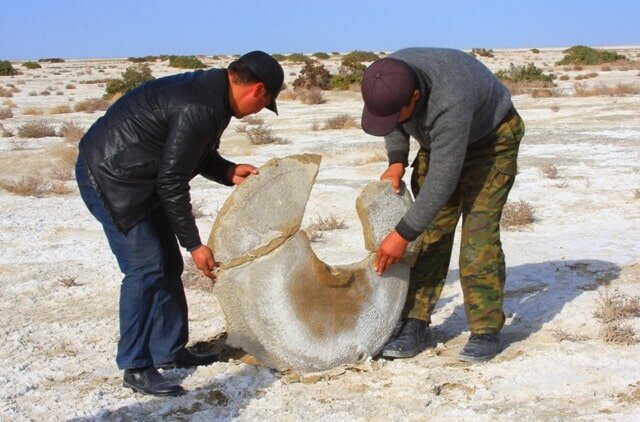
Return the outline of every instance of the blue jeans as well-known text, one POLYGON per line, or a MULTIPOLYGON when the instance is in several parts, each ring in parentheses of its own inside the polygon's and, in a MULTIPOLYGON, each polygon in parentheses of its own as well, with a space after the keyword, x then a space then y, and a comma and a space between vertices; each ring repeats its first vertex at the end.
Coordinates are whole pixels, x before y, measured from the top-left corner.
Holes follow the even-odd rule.
POLYGON ((89 180, 86 165, 81 155, 76 163, 76 178, 82 198, 91 213, 102 225, 112 251, 124 276, 121 284, 119 313, 120 323, 120 333, 116 361, 120 369, 143 368, 152 365, 157 365, 173 361, 178 350, 184 347, 188 340, 188 310, 181 277, 183 270, 183 260, 175 235, 161 206, 152 211, 141 221, 125 233, 119 232, 89 180))

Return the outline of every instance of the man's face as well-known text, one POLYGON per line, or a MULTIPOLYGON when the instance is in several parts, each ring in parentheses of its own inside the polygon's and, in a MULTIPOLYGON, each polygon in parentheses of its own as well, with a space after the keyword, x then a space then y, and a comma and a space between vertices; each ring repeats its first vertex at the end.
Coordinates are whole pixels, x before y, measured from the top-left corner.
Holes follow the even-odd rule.
POLYGON ((248 91, 238 102, 237 118, 241 118, 248 115, 257 113, 270 104, 272 100, 272 96, 266 89, 265 85, 262 83, 255 83, 248 91))

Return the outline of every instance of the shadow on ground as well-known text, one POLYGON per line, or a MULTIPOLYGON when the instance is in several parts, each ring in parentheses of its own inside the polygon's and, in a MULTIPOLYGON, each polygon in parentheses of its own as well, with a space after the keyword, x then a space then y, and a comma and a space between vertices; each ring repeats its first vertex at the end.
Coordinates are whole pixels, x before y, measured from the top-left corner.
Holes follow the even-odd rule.
MULTIPOLYGON (((522 341, 541 329, 544 324, 554 319, 564 306, 586 291, 595 289, 617 278, 620 274, 621 268, 613 263, 600 260, 585 259, 587 260, 563 260, 526 264, 507 268, 507 278, 505 292, 504 311, 510 323, 505 326, 502 332, 502 340, 505 347, 513 343, 522 341)), ((442 299, 436 308, 434 315, 448 302, 455 300, 460 302, 452 313, 434 327, 436 340, 445 343, 457 337, 468 329, 467 321, 461 296, 461 287, 458 293, 442 299)), ((453 283, 460 286, 458 270, 449 272, 447 283, 453 283)))

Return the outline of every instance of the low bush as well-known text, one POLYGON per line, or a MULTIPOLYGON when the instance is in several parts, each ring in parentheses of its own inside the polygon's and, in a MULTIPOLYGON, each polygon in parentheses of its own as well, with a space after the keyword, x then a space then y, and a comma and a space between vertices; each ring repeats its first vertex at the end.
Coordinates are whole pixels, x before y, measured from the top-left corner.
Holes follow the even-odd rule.
POLYGON ((49 184, 44 179, 40 172, 36 172, 31 175, 22 177, 20 181, 0 181, 0 186, 11 193, 22 196, 41 196, 49 191, 49 184))
POLYGON ((74 111, 79 112, 83 112, 92 113, 96 111, 102 111, 106 110, 112 104, 108 100, 100 98, 93 98, 87 99, 79 102, 74 106, 74 111))
POLYGON ((529 63, 526 65, 519 65, 517 66, 511 63, 509 69, 497 71, 495 74, 498 78, 504 81, 505 80, 516 82, 527 81, 534 81, 551 82, 552 78, 548 75, 545 75, 542 70, 536 67, 533 63, 529 63))
POLYGON ((38 62, 42 62, 57 63, 64 63, 65 61, 64 59, 60 58, 45 58, 43 59, 39 59, 38 62))
POLYGON ((0 108, 0 120, 1 120, 14 117, 13 116, 13 113, 11 109, 12 108, 7 107, 5 108, 0 108))
POLYGON ((51 125, 44 121, 33 121, 25 123, 18 128, 18 136, 24 138, 39 138, 56 136, 55 128, 51 125))
POLYGON ((49 109, 48 113, 52 115, 59 114, 64 114, 71 113, 72 111, 71 107, 68 105, 57 105, 59 106, 54 106, 49 109))
POLYGON ((327 130, 344 129, 351 128, 355 128, 360 127, 356 119, 348 114, 344 113, 345 114, 340 114, 334 117, 328 118, 325 122, 322 129, 327 130))
POLYGON ((490 58, 494 57, 494 52, 492 49, 478 48, 472 48, 471 53, 474 57, 477 56, 486 57, 490 58))
POLYGON ((147 64, 129 67, 122 74, 122 79, 110 81, 107 85, 106 90, 106 95, 111 97, 117 94, 124 94, 131 91, 145 82, 155 79, 151 72, 151 70, 147 64))
POLYGON ((42 67, 39 63, 31 61, 27 61, 22 63, 22 67, 24 67, 28 69, 39 69, 42 67))
POLYGON ((206 68, 206 65, 195 56, 191 55, 192 56, 177 56, 169 56, 169 66, 172 67, 186 69, 199 69, 206 68))
POLYGON ((619 61, 627 61, 628 57, 609 50, 600 50, 585 46, 577 45, 563 51, 565 55, 561 60, 556 63, 558 65, 565 65, 569 64, 580 65, 596 65, 619 61))
POLYGON ((316 219, 312 219, 309 225, 305 230, 312 232, 321 231, 329 231, 343 229, 348 228, 344 220, 335 215, 331 215, 327 217, 316 216, 316 219))
POLYGON ((61 126, 58 131, 58 136, 63 137, 66 141, 71 142, 77 142, 81 139, 85 132, 84 128, 74 121, 65 121, 61 126))
POLYGON ((18 74, 19 73, 15 70, 10 62, 6 60, 0 60, 0 76, 10 76, 18 74))
POLYGON ((300 76, 294 80, 293 85, 294 89, 305 89, 318 88, 324 90, 326 90, 330 88, 331 75, 327 69, 321 64, 315 64, 312 62, 307 62, 300 71, 300 76))
POLYGON ((509 202, 504 207, 501 219, 501 226, 508 228, 514 228, 526 226, 532 224, 534 221, 534 211, 531 205, 527 201, 521 200, 513 203, 509 202))
POLYGON ((275 136, 270 128, 262 124, 259 124, 254 127, 248 128, 246 132, 248 137, 251 144, 256 145, 261 145, 277 143, 277 144, 286 143, 284 140, 275 136))
POLYGON ((331 56, 329 54, 322 52, 315 52, 317 53, 313 53, 312 56, 318 58, 316 59, 324 60, 329 59, 331 56))

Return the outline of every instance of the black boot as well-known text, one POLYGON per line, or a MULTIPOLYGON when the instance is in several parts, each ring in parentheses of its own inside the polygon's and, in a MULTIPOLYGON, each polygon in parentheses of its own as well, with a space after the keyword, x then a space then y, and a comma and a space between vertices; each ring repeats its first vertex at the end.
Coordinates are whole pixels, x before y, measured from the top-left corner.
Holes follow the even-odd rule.
POLYGON ((171 383, 160 374, 155 367, 150 366, 146 368, 136 369, 128 369, 124 371, 123 386, 130 388, 140 393, 161 396, 176 396, 184 394, 185 390, 179 385, 171 383))
POLYGON ((399 332, 396 337, 391 339, 384 347, 381 353, 383 357, 392 358, 410 358, 415 356, 424 350, 429 347, 433 347, 433 343, 430 329, 427 322, 419 319, 408 318, 402 322, 399 332))
POLYGON ((467 343, 459 354, 459 360, 467 362, 481 362, 488 361, 499 353, 501 348, 500 335, 498 334, 474 334, 472 333, 467 343))

